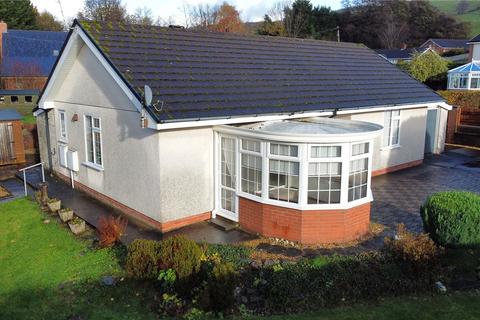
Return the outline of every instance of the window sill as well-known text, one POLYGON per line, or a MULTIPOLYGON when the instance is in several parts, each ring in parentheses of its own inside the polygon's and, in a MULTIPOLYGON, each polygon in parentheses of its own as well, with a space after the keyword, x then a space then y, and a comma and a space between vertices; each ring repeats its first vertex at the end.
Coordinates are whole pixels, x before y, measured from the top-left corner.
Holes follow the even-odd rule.
POLYGON ((399 145, 395 145, 383 147, 379 150, 384 151, 391 150, 401 148, 401 145, 397 144, 399 145))
POLYGON ((64 139, 61 139, 61 137, 58 141, 59 143, 64 144, 68 144, 68 141, 64 139))
POLYGON ((83 162, 82 165, 95 170, 99 172, 103 172, 104 170, 103 166, 101 166, 91 163, 87 162, 83 162))

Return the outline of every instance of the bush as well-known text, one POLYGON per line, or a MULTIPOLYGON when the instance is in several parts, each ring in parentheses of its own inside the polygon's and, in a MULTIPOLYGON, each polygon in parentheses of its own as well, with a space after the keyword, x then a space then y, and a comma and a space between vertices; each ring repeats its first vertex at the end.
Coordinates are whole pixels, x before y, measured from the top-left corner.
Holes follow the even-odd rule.
POLYGON ((125 232, 127 226, 128 220, 125 218, 120 216, 116 217, 112 216, 107 217, 103 216, 99 220, 98 232, 99 238, 99 245, 102 247, 108 247, 113 245, 119 241, 121 237, 125 232))
POLYGON ((183 236, 175 236, 163 240, 160 245, 160 260, 159 269, 172 269, 176 271, 178 279, 184 279, 199 271, 203 252, 199 245, 193 241, 183 236))
POLYGON ((216 262, 212 265, 210 263, 206 271, 206 277, 203 282, 204 286, 200 290, 199 295, 196 299, 203 310, 212 310, 216 312, 226 311, 233 306, 235 301, 234 292, 238 282, 238 274, 233 263, 216 262))
POLYGON ((159 267, 160 257, 160 242, 151 240, 137 239, 132 242, 128 247, 128 249, 125 266, 127 274, 131 277, 138 279, 157 279, 160 271, 159 267))
POLYGON ((218 255, 221 260, 225 262, 229 262, 235 265, 236 268, 240 268, 245 266, 251 261, 250 257, 252 249, 248 248, 244 246, 237 245, 221 244, 210 244, 207 248, 207 252, 206 252, 208 256, 218 255))
POLYGON ((416 274, 406 269, 382 253, 371 252, 352 256, 334 256, 326 258, 327 262, 321 261, 315 262, 303 260, 297 263, 282 264, 282 268, 263 269, 258 275, 250 279, 251 283, 246 284, 251 288, 253 288, 265 299, 264 312, 294 312, 312 310, 328 306, 329 307, 341 304, 351 304, 358 301, 365 301, 408 293, 427 291, 433 289, 434 277, 426 273, 420 277, 416 274))
POLYGON ((424 271, 436 267, 439 260, 439 249, 433 241, 428 235, 423 233, 418 235, 415 235, 407 231, 404 224, 399 224, 397 227, 397 239, 393 239, 385 238, 385 245, 384 249, 385 253, 398 262, 405 263, 415 271, 424 271))
POLYGON ((480 196, 474 193, 462 191, 450 191, 436 193, 429 197, 421 208, 421 214, 425 231, 428 232, 434 241, 444 246, 465 247, 477 246, 480 245, 480 196))

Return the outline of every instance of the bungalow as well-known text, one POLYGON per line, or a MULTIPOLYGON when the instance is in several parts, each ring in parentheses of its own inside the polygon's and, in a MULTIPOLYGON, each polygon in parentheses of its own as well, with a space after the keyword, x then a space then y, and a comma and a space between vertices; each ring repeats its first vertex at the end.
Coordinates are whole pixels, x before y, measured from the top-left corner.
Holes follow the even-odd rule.
POLYGON ((372 176, 420 164, 424 156, 426 139, 433 153, 443 151, 448 105, 438 95, 362 45, 313 40, 241 35, 111 23, 75 21, 36 109, 41 157, 47 168, 73 185, 164 232, 213 217, 220 217, 234 221, 247 231, 308 243, 350 241, 368 232, 372 194, 370 186, 372 176))
POLYGON ((379 55, 393 64, 397 64, 400 62, 408 62, 412 60, 415 54, 420 53, 418 54, 423 54, 432 50, 429 48, 404 48, 402 49, 381 49, 375 50, 379 55))
POLYGON ((468 39, 441 39, 431 38, 424 42, 419 48, 430 48, 436 52, 440 55, 444 55, 446 53, 453 51, 461 51, 468 52, 468 39))
POLYGON ((469 55, 470 59, 469 63, 460 66, 455 68, 448 71, 448 84, 447 88, 451 90, 480 90, 480 35, 478 35, 469 41, 470 50, 469 55))

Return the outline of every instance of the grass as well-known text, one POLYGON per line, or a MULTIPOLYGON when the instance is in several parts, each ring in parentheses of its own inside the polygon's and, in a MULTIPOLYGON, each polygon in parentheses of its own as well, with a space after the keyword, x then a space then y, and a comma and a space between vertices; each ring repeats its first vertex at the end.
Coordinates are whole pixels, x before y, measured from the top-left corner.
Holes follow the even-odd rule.
MULTIPOLYGON (((154 283, 123 280, 123 272, 120 265, 121 256, 118 251, 111 249, 93 249, 90 242, 76 238, 53 218, 42 213, 34 202, 24 198, 0 204, 0 319, 156 319, 155 306, 158 293, 154 283), (99 282, 103 275, 115 275, 121 280, 114 286, 104 286, 99 282), (52 221, 48 224, 42 223, 46 217, 52 221)), ((355 306, 321 310, 313 313, 268 317, 251 317, 251 319, 266 319, 281 320, 298 319, 302 320, 319 319, 345 320, 350 319, 404 319, 413 318, 438 320, 473 319, 480 319, 480 293, 464 292, 440 296, 405 297, 386 299, 374 304, 360 304, 355 306)), ((458 270, 463 273, 473 268, 478 258, 478 253, 452 253, 449 258, 456 261, 470 261, 464 270, 458 270)))
POLYGON ((134 318, 140 309, 140 305, 130 312, 128 305, 140 304, 140 300, 132 290, 132 286, 127 283, 115 287, 115 292, 111 294, 112 288, 99 285, 100 278, 105 275, 121 275, 122 271, 115 253, 112 249, 91 249, 88 241, 80 241, 64 227, 60 226, 53 217, 50 217, 51 222, 47 224, 43 223, 45 217, 34 202, 24 198, 1 204, 0 205, 0 319, 58 319, 67 318, 72 314, 79 314, 86 318, 101 319, 110 317, 117 318, 134 318), (127 303, 118 303, 112 295, 120 297, 127 303))
POLYGON ((431 4, 437 8, 441 11, 452 16, 461 21, 466 22, 470 25, 471 29, 470 30, 469 37, 473 37, 480 34, 480 4, 478 0, 468 0, 469 8, 466 13, 462 14, 458 14, 456 10, 459 0, 430 0, 431 4))

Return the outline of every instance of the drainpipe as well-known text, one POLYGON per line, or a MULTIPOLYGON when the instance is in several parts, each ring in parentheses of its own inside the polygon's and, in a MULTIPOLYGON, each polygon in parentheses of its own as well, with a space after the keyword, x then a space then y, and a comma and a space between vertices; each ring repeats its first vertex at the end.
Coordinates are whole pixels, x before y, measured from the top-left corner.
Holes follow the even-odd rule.
POLYGON ((48 112, 51 110, 45 110, 44 115, 45 113, 45 120, 46 132, 47 140, 48 160, 48 167, 51 175, 52 172, 53 164, 51 148, 51 143, 50 134, 49 121, 48 112))

